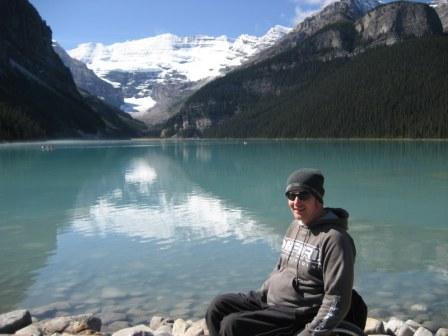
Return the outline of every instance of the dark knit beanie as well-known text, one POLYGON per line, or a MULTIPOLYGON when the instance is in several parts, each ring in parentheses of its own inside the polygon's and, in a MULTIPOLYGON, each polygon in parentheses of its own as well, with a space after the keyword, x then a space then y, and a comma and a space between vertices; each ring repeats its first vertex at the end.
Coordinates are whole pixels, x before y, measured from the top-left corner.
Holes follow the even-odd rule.
POLYGON ((286 184, 285 194, 291 191, 302 190, 306 190, 310 192, 317 198, 320 203, 323 203, 323 198, 325 191, 323 186, 324 184, 324 177, 320 170, 313 169, 303 168, 305 169, 300 169, 292 173, 288 178, 286 184))

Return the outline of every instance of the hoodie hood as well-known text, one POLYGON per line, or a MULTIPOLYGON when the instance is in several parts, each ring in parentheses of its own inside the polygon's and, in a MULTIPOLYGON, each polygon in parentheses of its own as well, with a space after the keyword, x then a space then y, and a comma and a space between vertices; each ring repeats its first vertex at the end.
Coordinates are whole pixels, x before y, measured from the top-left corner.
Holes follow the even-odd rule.
POLYGON ((344 230, 348 230, 348 221, 349 213, 345 209, 339 208, 324 208, 325 212, 323 216, 318 219, 310 225, 310 230, 317 226, 326 225, 337 225, 344 229, 344 230))

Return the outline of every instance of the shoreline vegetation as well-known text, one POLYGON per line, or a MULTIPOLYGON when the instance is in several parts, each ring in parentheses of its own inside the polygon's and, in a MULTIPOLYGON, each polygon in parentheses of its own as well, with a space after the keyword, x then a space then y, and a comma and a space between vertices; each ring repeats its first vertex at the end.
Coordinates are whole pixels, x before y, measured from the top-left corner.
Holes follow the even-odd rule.
POLYGON ((448 138, 355 138, 357 137, 349 138, 265 138, 234 138, 230 137, 224 138, 185 138, 175 137, 171 138, 141 137, 142 138, 118 139, 56 139, 34 140, 12 141, 0 140, 0 145, 15 145, 60 144, 83 143, 87 144, 100 142, 104 143, 127 142, 140 142, 149 141, 172 142, 189 142, 218 141, 251 142, 268 141, 277 142, 312 141, 327 142, 325 141, 338 142, 408 142, 448 142, 448 138))
MULTIPOLYGON (((116 313, 110 313, 107 324, 103 323, 102 319, 94 314, 85 314, 72 316, 63 314, 65 312, 55 310, 56 305, 48 305, 30 311, 25 309, 12 311, 8 313, 0 314, 0 335, 35 336, 82 335, 111 336, 205 336, 209 335, 204 319, 194 320, 175 319, 156 315, 145 319, 133 326, 128 321, 120 320, 122 316, 116 313), (55 316, 51 318, 40 318, 50 313, 55 316)), ((364 331, 366 335, 411 336, 448 336, 448 330, 447 326, 431 327, 426 323, 420 323, 409 319, 405 321, 393 316, 386 322, 369 316, 364 331)))

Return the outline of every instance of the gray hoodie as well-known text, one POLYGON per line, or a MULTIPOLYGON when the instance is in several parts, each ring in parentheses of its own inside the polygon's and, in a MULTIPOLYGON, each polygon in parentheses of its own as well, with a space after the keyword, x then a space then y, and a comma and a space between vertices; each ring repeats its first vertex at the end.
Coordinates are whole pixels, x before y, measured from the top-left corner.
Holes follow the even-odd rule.
POLYGON ((335 327, 345 316, 349 309, 353 284, 354 262, 356 251, 353 241, 347 232, 347 225, 348 213, 342 209, 325 208, 324 215, 307 226, 296 220, 292 222, 283 240, 281 255, 278 264, 263 285, 261 289, 266 296, 268 305, 279 305, 293 307, 301 314, 312 314, 316 316, 306 327, 303 334, 323 335, 335 327))

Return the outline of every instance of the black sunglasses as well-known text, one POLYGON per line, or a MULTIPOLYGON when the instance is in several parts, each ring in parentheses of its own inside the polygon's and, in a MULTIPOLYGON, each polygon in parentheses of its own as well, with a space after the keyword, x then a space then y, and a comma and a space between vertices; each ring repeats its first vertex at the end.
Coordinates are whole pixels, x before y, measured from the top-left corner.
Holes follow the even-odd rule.
POLYGON ((298 192, 288 192, 287 191, 286 196, 290 201, 294 201, 296 198, 296 197, 301 201, 306 201, 311 198, 312 194, 310 192, 306 191, 302 191, 298 192))

